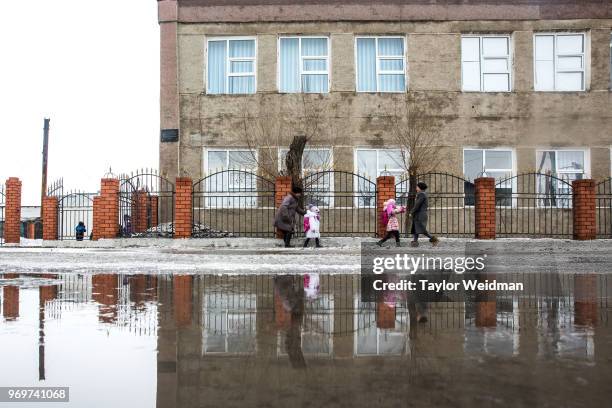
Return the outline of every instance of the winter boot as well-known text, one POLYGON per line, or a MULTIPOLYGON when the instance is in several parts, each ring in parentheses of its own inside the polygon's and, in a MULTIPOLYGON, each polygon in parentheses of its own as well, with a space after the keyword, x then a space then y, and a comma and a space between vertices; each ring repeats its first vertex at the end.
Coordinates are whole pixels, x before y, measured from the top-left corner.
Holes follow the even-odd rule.
POLYGON ((418 241, 411 241, 410 246, 413 247, 418 247, 419 245, 418 241))
POLYGON ((439 240, 436 236, 432 236, 429 241, 434 247, 438 245, 439 244, 439 240))

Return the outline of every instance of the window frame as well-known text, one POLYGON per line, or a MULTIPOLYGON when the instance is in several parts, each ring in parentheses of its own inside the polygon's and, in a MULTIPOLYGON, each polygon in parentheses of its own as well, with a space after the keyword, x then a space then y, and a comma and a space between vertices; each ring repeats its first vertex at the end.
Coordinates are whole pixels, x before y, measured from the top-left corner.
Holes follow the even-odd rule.
POLYGON ((479 68, 480 90, 464 90, 463 48, 462 41, 461 42, 460 58, 461 72, 461 91, 468 93, 509 93, 513 91, 513 85, 514 51, 512 38, 512 34, 472 34, 461 34, 461 41, 465 38, 479 38, 479 68), (484 64, 485 60, 494 59, 502 59, 506 59, 508 68, 506 72, 502 74, 508 74, 508 91, 489 91, 484 89, 484 74, 501 74, 499 72, 484 72, 484 64), (483 38, 503 38, 508 40, 508 54, 504 57, 495 57, 485 58, 483 51, 483 38))
MULTIPOLYGON (((354 172, 356 175, 354 185, 359 186, 359 177, 361 177, 376 182, 376 178, 385 171, 394 172, 401 171, 404 175, 406 172, 404 168, 390 169, 381 169, 379 165, 380 161, 380 152, 387 150, 402 151, 402 149, 398 147, 381 148, 363 147, 354 147, 354 172), (359 164, 358 155, 360 151, 372 151, 376 152, 376 175, 368 175, 359 171, 359 164)), ((357 208, 374 208, 376 205, 366 205, 361 203, 358 201, 364 197, 355 196, 354 206, 357 208)), ((394 176, 396 185, 401 179, 401 175, 399 176, 394 176)))
MULTIPOLYGON (((551 175, 557 179, 557 191, 564 189, 565 183, 572 184, 570 180, 562 178, 564 174, 582 174, 583 179, 590 177, 590 148, 572 147, 557 147, 555 148, 536 148, 535 155, 536 165, 537 167, 538 154, 542 152, 555 152, 555 168, 551 175), (563 151, 568 152, 583 152, 583 172, 571 171, 558 171, 558 159, 557 157, 558 153, 563 151)), ((563 209, 572 208, 572 196, 559 199, 555 207, 563 209)), ((538 183, 536 186, 536 193, 541 194, 539 190, 540 186, 538 183)), ((539 208, 540 206, 541 198, 536 201, 539 208)), ((540 170, 536 168, 536 172, 540 173, 540 170)), ((571 195, 568 193, 562 193, 565 195, 571 195)))
POLYGON ((277 39, 277 89, 280 94, 298 94, 302 93, 309 94, 329 94, 331 90, 331 66, 332 62, 331 51, 331 37, 327 35, 279 35, 277 39), (298 39, 299 69, 299 86, 300 90, 296 92, 281 91, 281 39, 298 39), (327 39, 327 56, 323 57, 319 56, 310 56, 306 57, 302 56, 302 39, 327 39), (327 92, 305 92, 303 89, 303 75, 327 75, 327 92), (304 72, 304 60, 320 60, 325 59, 327 68, 327 72, 319 71, 308 71, 304 72))
MULTIPOLYGON (((305 169, 304 164, 304 156, 302 156, 301 171, 302 177, 304 178, 312 174, 319 172, 328 172, 329 174, 328 178, 329 184, 329 203, 326 205, 319 205, 320 208, 334 208, 334 172, 333 168, 334 158, 334 151, 333 147, 317 146, 316 147, 306 148, 305 147, 304 152, 309 151, 328 151, 329 153, 330 168, 326 169, 320 168, 310 172, 305 171, 314 169, 305 169)), ((288 152, 289 148, 287 147, 278 147, 278 164, 279 172, 282 171, 282 160, 283 156, 282 152, 284 151, 288 152)), ((305 194, 307 188, 305 185, 305 194)))
POLYGON ((587 65, 588 43, 587 45, 588 39, 587 32, 583 31, 576 32, 568 31, 561 31, 557 32, 534 32, 533 37, 533 88, 535 92, 585 92, 588 90, 587 83, 587 79, 588 69, 587 65), (540 36, 553 36, 553 89, 549 90, 542 89, 538 89, 537 84, 537 70, 536 39, 540 36), (557 50, 558 46, 557 38, 563 36, 582 36, 583 52, 580 54, 563 54, 559 55, 557 50), (577 73, 582 72, 582 88, 579 90, 560 90, 557 85, 559 73, 577 73), (582 71, 572 70, 567 70, 559 71, 557 70, 559 56, 564 57, 582 57, 582 71))
MULTIPOLYGON (((512 167, 511 171, 507 176, 500 180, 501 181, 509 179, 511 180, 511 184, 502 188, 510 188, 513 194, 516 191, 517 183, 516 177, 517 173, 517 160, 515 148, 499 146, 501 147, 486 148, 472 147, 464 147, 462 151, 462 156, 463 176, 466 181, 473 184, 475 180, 470 180, 466 174, 465 151, 482 151, 482 157, 483 169, 481 177, 486 176, 486 172, 504 172, 508 169, 496 168, 486 168, 486 151, 502 151, 511 153, 511 159, 512 167)), ((465 207, 474 207, 474 205, 469 204, 465 204, 465 207)), ((497 192, 497 178, 494 185, 497 192)), ((509 207, 505 205, 498 205, 496 201, 496 206, 509 207)), ((514 206, 514 198, 512 198, 512 206, 514 206)), ((463 195, 465 196, 465 190, 463 195)), ((465 197, 464 198, 464 204, 465 202, 465 197)))
POLYGON ((407 62, 407 42, 406 35, 356 35, 354 38, 354 57, 355 79, 355 92, 360 93, 405 93, 409 88, 407 62), (359 91, 358 50, 357 43, 359 39, 375 39, 376 57, 376 91, 359 91), (380 58, 378 40, 382 38, 385 39, 401 39, 403 43, 403 52, 401 58, 403 65, 403 71, 380 71, 380 60, 397 60, 401 57, 393 56, 394 57, 385 56, 381 57, 380 58), (380 75, 398 75, 400 74, 404 75, 404 81, 405 89, 398 91, 380 91, 380 75))
POLYGON ((215 36, 206 38, 206 49, 205 55, 206 69, 204 73, 205 77, 206 91, 206 95, 252 95, 257 93, 258 84, 257 77, 258 44, 257 40, 257 36, 215 36), (225 91, 222 93, 211 93, 210 88, 210 81, 208 80, 209 64, 209 43, 215 41, 226 41, 225 66, 225 85, 224 83, 225 91), (254 57, 229 57, 229 45, 230 41, 245 41, 250 40, 254 41, 254 57), (254 78, 254 89, 253 93, 229 93, 229 81, 230 77, 252 77, 254 78), (248 73, 230 73, 231 62, 250 62, 253 61, 253 71, 248 73))

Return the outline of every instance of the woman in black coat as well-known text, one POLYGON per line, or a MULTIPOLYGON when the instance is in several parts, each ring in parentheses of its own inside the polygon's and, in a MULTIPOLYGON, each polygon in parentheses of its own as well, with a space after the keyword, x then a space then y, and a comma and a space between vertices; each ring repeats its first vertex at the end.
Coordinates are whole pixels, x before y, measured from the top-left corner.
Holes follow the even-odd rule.
POLYGON ((303 191, 301 188, 294 186, 290 194, 287 195, 283 200, 275 216, 274 226, 283 233, 283 239, 286 247, 291 247, 290 243, 295 227, 295 216, 297 212, 302 216, 306 213, 304 209, 299 206, 299 199, 301 196, 303 191))
POLYGON ((422 234, 428 237, 433 246, 436 246, 439 242, 438 238, 429 234, 427 230, 427 226, 428 214, 427 216, 428 204, 427 185, 423 182, 418 182, 416 188, 417 194, 413 208, 410 212, 412 219, 411 233, 414 238, 410 245, 417 248, 419 235, 422 234))

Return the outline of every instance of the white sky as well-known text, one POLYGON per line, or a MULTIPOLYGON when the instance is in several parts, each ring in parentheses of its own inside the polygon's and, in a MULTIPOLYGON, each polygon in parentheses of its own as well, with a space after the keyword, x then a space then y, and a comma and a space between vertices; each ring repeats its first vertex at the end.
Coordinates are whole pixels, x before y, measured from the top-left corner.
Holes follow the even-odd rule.
POLYGON ((157 21, 157 2, 153 0, 114 0, 94 1, 72 0, 1 1, 0 46, 0 183, 10 176, 20 177, 23 184, 22 205, 39 205, 40 197, 43 117, 51 117, 49 160, 49 181, 63 175, 65 189, 77 189, 93 192, 99 190, 99 180, 111 165, 115 174, 145 167, 158 168, 159 113, 159 27, 157 21))

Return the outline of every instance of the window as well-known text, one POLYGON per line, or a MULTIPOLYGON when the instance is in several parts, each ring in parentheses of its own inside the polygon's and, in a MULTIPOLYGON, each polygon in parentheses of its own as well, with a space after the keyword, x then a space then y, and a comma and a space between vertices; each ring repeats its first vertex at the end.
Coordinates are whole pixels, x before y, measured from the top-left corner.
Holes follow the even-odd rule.
POLYGON ((329 92, 329 40, 325 37, 281 37, 279 41, 279 91, 285 93, 325 93, 329 92))
POLYGON ((203 299, 203 306, 204 324, 202 336, 202 354, 251 354, 256 352, 256 344, 257 300, 255 294, 231 294, 227 296, 206 293, 203 299))
POLYGON ((357 92, 406 92, 405 66, 405 39, 402 37, 357 37, 356 42, 357 66, 357 92))
MULTIPOLYGON (((404 172, 404 160, 401 149, 356 149, 356 172, 360 175, 368 179, 373 180, 382 175, 387 175, 394 176, 398 182, 400 177, 404 172)), ((356 176, 359 195, 355 206, 360 207, 375 206, 375 195, 372 190, 372 185, 359 177, 356 176)))
POLYGON ((586 155, 584 150, 543 150, 537 152, 537 172, 553 176, 554 178, 543 177, 539 176, 537 183, 537 192, 545 196, 540 200, 539 205, 543 206, 547 206, 551 204, 558 207, 567 208, 571 206, 571 181, 581 179, 585 176, 585 165, 586 155))
POLYGON ((400 309, 395 311, 394 328, 382 329, 378 327, 378 317, 376 311, 379 307, 391 308, 396 308, 395 304, 384 303, 380 306, 374 302, 362 302, 359 296, 354 297, 355 310, 359 311, 354 314, 354 355, 357 357, 363 356, 384 355, 402 355, 406 353, 408 337, 409 316, 408 313, 400 309))
MULTIPOLYGON (((331 194, 333 187, 333 172, 329 171, 332 167, 333 160, 331 148, 311 148, 305 149, 302 158, 302 172, 304 177, 306 192, 306 202, 320 207, 327 206, 333 206, 333 194, 331 194)), ((288 152, 288 148, 281 148, 279 151, 279 169, 285 169, 285 158, 288 152)))
POLYGON ((511 69, 510 36, 463 36, 461 42, 462 68, 462 91, 499 92, 509 92, 511 89, 511 69))
POLYGON ((511 178, 514 172, 513 150, 495 149, 464 149, 464 176, 466 180, 464 188, 464 193, 466 194, 465 205, 474 205, 474 186, 473 181, 479 177, 494 177, 496 180, 496 195, 498 198, 498 204, 505 205, 511 205, 513 187, 511 178))
POLYGON ((207 193, 204 202, 205 207, 219 207, 230 208, 257 207, 257 177, 254 173, 257 169, 257 159, 255 151, 245 150, 226 150, 207 150, 205 159, 207 176, 205 188, 207 193), (217 197, 211 194, 218 193, 217 197))
POLYGON ((208 40, 207 87, 207 93, 212 94, 252 94, 256 92, 256 43, 254 38, 214 38, 208 40))
POLYGON ((577 34, 563 33, 561 34, 536 34, 534 43, 535 91, 585 91, 585 34, 577 34))

